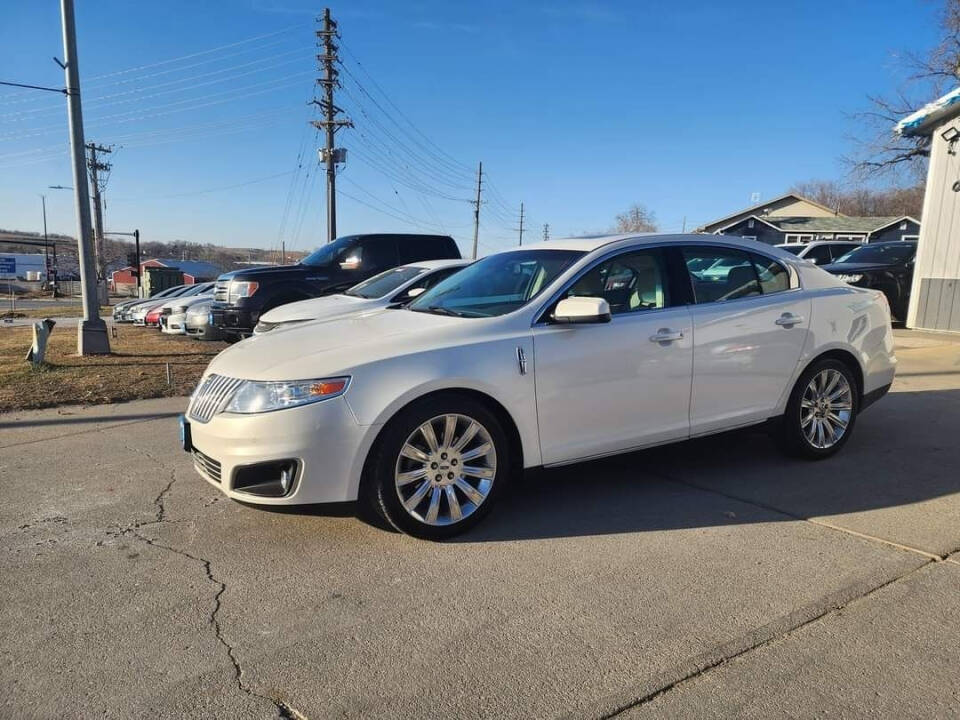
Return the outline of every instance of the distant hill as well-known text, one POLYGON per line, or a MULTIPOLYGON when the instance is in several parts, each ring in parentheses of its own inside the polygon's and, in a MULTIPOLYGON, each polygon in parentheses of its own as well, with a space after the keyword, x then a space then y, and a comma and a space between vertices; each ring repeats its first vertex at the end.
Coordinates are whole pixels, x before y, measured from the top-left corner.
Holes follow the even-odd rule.
MULTIPOLYGON (((159 257, 208 261, 224 272, 238 268, 238 263, 255 262, 281 263, 280 252, 255 248, 230 248, 209 244, 181 241, 169 242, 141 241, 141 260, 159 257)), ((128 265, 128 255, 134 251, 133 239, 121 239, 109 237, 104 240, 105 264, 108 272, 128 265)), ((69 273, 78 271, 76 240, 72 237, 52 233, 47 236, 56 246, 59 271, 69 273)), ((42 240, 42 235, 34 232, 0 229, 0 240, 42 240)), ((43 248, 34 245, 0 242, 0 252, 23 253, 43 253, 43 248)), ((287 252, 287 262, 295 262, 305 256, 305 252, 287 252)))

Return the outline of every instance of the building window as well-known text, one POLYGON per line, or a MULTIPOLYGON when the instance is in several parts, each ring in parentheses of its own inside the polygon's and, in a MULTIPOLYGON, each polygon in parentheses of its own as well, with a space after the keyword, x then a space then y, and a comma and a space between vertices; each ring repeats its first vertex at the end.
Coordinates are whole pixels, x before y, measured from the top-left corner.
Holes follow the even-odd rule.
MULTIPOLYGON (((755 221, 752 217, 748 221, 748 227, 749 229, 753 229, 755 225, 755 221)), ((900 228, 905 230, 905 227, 900 228)))
POLYGON ((785 243, 808 243, 814 240, 815 236, 812 234, 785 234, 785 243))
POLYGON ((911 241, 915 242, 918 241, 919 237, 918 235, 906 235, 906 234, 901 236, 901 240, 904 241, 911 241))
POLYGON ((906 230, 907 228, 907 222, 905 221, 900 224, 900 230, 906 230))
POLYGON ((756 241, 757 237, 754 235, 743 235, 742 238, 748 240, 756 241))
POLYGON ((863 243, 865 240, 865 236, 861 235, 847 234, 837 234, 835 237, 836 240, 841 241, 850 241, 863 243))

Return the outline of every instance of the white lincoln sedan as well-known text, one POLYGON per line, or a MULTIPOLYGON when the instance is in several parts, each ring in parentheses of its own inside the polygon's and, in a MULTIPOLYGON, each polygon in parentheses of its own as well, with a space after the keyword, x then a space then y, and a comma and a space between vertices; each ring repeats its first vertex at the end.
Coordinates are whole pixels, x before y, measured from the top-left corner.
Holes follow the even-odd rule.
POLYGON ((888 391, 896 371, 889 311, 883 293, 849 286, 817 267, 773 247, 723 236, 654 234, 549 241, 488 256, 434 286, 405 307, 297 327, 248 339, 225 350, 210 363, 181 422, 183 441, 201 475, 232 498, 252 503, 292 504, 363 500, 404 533, 438 539, 461 532, 485 516, 507 484, 525 468, 566 464, 770 421, 786 451, 810 459, 828 458, 848 441, 859 412, 888 391))

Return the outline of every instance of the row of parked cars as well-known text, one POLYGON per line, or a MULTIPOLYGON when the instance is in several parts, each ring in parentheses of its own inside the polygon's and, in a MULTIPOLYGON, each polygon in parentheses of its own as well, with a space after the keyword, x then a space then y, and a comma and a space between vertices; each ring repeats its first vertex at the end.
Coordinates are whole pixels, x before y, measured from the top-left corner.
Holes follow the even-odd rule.
POLYGON ((221 276, 216 283, 120 310, 120 316, 175 332, 204 327, 238 342, 211 361, 181 420, 181 440, 200 474, 230 497, 249 503, 292 505, 360 500, 403 532, 434 539, 458 534, 481 519, 516 474, 527 468, 571 463, 760 423, 767 424, 787 451, 812 460, 829 457, 847 442, 859 412, 888 392, 895 368, 888 299, 882 288, 853 287, 842 275, 867 275, 874 254, 899 256, 906 243, 863 246, 824 269, 786 250, 726 236, 650 234, 557 240, 505 251, 474 261, 463 260, 449 237, 370 235, 339 238, 296 265, 239 271, 221 276), (856 254, 871 250, 870 263, 856 254))

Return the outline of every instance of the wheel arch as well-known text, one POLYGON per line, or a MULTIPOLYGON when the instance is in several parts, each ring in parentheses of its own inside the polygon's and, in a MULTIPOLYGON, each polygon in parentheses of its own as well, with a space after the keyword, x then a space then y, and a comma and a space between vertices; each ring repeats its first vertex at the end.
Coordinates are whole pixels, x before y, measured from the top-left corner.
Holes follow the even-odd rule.
POLYGON ((502 403, 491 395, 477 389, 462 387, 448 387, 429 391, 410 400, 393 410, 389 417, 381 424, 364 457, 359 482, 359 494, 362 498, 364 485, 369 480, 372 460, 375 456, 384 435, 385 430, 393 419, 410 407, 427 400, 445 396, 458 397, 467 397, 483 404, 497 417, 506 433, 511 452, 515 454, 516 461, 513 465, 516 472, 522 472, 524 467, 524 453, 523 444, 519 429, 512 415, 502 403))
POLYGON ((864 392, 864 371, 856 355, 852 351, 837 347, 822 352, 809 360, 798 375, 799 378, 815 363, 825 359, 833 359, 842 363, 848 367, 854 375, 857 386, 858 399, 862 400, 864 392))

